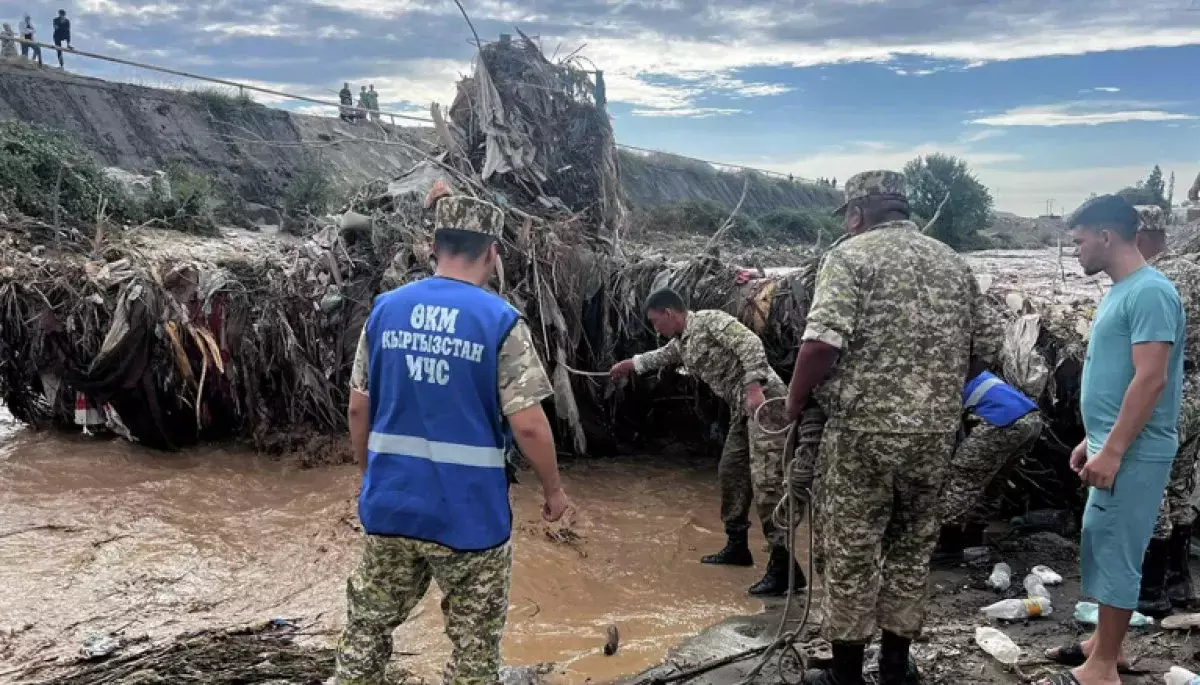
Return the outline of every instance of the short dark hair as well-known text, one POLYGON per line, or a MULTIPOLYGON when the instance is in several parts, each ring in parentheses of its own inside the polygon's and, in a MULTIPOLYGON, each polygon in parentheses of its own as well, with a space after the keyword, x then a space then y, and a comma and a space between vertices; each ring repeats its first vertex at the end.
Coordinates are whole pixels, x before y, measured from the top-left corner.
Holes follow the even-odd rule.
POLYGON ((857 198, 849 202, 847 212, 856 208, 861 210, 868 225, 874 225, 899 218, 908 219, 911 215, 909 203, 906 199, 900 197, 884 196, 868 196, 870 197, 857 198))
POLYGON ((647 313, 651 311, 662 311, 670 309, 682 312, 687 310, 687 306, 681 296, 675 291, 669 288, 663 288, 652 293, 647 299, 645 303, 645 310, 647 313))
POLYGON ((464 257, 472 261, 479 260, 495 241, 493 237, 483 233, 461 229, 447 228, 435 230, 434 239, 434 249, 436 254, 451 257, 464 257))
POLYGON ((1087 201, 1070 216, 1067 223, 1069 228, 1078 228, 1091 231, 1110 229, 1126 242, 1135 241, 1141 219, 1132 204, 1118 195, 1103 195, 1087 201))

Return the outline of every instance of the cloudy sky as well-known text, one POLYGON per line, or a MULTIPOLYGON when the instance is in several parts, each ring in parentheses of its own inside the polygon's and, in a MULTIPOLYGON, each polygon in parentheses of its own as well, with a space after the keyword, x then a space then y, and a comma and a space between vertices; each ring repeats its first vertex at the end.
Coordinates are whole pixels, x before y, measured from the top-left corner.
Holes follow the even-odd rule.
MULTIPOLYGON (((1030 215, 1072 208, 1090 192, 1114 191, 1143 177, 1155 163, 1177 174, 1181 197, 1200 167, 1200 0, 575 0, 462 0, 484 39, 519 27, 559 56, 577 50, 605 72, 619 142, 812 177, 845 177, 864 168, 898 168, 918 154, 940 151, 963 156, 992 189, 999 209, 1030 215)), ((49 19, 61 5, 72 14, 76 47, 330 99, 343 81, 376 84, 385 110, 427 112, 429 103, 450 101, 455 78, 471 69, 470 34, 452 0, 0 0, 5 16, 33 10, 48 39, 49 19)), ((155 85, 191 86, 144 72, 75 59, 70 66, 90 73, 155 85)))

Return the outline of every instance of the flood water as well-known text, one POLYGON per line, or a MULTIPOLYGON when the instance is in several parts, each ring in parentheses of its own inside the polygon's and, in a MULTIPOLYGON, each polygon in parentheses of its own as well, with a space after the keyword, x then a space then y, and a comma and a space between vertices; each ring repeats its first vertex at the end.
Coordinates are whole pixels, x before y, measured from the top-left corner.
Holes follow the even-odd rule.
MULTIPOLYGON (((332 644, 343 621, 345 578, 356 562, 360 539, 354 506, 359 478, 355 466, 302 470, 237 449, 206 449, 177 454, 152 453, 122 441, 10 431, 0 445, 0 670, 49 656, 75 654, 88 634, 120 631, 160 639, 195 629, 239 625, 283 617, 297 622, 309 639, 332 644)), ((564 467, 565 486, 579 508, 576 543, 551 541, 540 518, 540 492, 531 473, 513 490, 515 564, 504 655, 512 666, 554 662, 565 682, 603 681, 639 671, 661 660, 668 649, 699 630, 732 615, 758 612, 762 604, 745 596, 745 588, 761 575, 765 553, 754 570, 702 567, 697 558, 723 544, 713 463, 656 457, 638 460, 577 462, 564 467), (615 657, 601 654, 607 624, 619 626, 622 647, 615 657)), ((435 587, 395 636, 399 665, 436 681, 449 654, 435 587)))

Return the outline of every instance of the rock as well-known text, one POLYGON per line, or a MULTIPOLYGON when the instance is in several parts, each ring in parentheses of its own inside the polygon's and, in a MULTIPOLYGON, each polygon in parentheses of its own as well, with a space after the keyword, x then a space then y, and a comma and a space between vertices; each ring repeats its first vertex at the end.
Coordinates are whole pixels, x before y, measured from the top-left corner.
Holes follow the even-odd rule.
POLYGON ((106 177, 120 185, 130 197, 138 201, 148 200, 152 195, 152 176, 136 174, 117 167, 107 167, 102 170, 106 177))
POLYGON ((247 202, 243 208, 243 214, 246 219, 255 225, 279 226, 282 222, 282 218, 279 211, 271 207, 257 203, 247 202))

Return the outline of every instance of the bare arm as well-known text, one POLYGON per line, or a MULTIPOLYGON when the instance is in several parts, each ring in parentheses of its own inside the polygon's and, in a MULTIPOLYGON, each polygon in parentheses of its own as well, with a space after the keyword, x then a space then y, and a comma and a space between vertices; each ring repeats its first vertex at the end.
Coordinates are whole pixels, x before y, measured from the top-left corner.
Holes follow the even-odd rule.
POLYGON ((1132 357, 1135 371, 1134 376, 1125 394, 1115 423, 1104 445, 1104 450, 1110 450, 1115 457, 1120 459, 1145 427, 1153 413, 1158 400, 1167 383, 1169 361, 1172 345, 1168 343, 1150 342, 1132 346, 1132 357))
POLYGON ((370 428, 369 409, 368 346, 366 338, 366 330, 365 325, 360 336, 351 373, 351 391, 349 400, 348 417, 352 454, 364 475, 367 467, 367 450, 370 428))
POLYGON ((798 419, 812 393, 831 372, 840 356, 840 349, 817 339, 802 342, 793 371, 788 397, 789 417, 793 421, 798 419))
POLYGON ((815 286, 813 301, 792 375, 787 404, 788 418, 793 421, 799 420, 805 405, 812 393, 831 373, 843 349, 854 336, 859 310, 858 280, 853 266, 838 251, 830 251, 822 261, 815 286))
POLYGON ((348 419, 352 452, 355 460, 360 468, 361 473, 365 474, 367 466, 367 452, 368 436, 370 431, 369 408, 369 396, 361 391, 353 390, 350 395, 348 414, 348 419))
POLYGON ((535 404, 508 417, 515 440, 522 452, 532 465, 542 485, 543 491, 547 498, 557 492, 562 492, 562 485, 558 469, 556 449, 553 436, 549 422, 540 404, 535 404))

